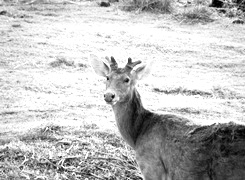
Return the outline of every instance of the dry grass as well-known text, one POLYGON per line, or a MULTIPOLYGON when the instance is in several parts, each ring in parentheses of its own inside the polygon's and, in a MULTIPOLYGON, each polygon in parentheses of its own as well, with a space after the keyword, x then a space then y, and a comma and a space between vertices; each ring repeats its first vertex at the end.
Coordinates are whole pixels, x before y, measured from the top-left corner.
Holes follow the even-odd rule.
POLYGON ((50 63, 50 66, 53 67, 59 67, 63 65, 68 66, 75 66, 74 63, 74 61, 67 61, 65 58, 61 57, 62 58, 57 58, 57 60, 50 63))
POLYGON ((207 6, 203 5, 192 5, 194 6, 187 7, 182 10, 178 13, 176 15, 182 22, 189 23, 204 23, 213 22, 215 20, 214 13, 215 15, 214 11, 207 6))
POLYGON ((157 88, 153 88, 154 91, 159 92, 166 94, 177 95, 177 94, 186 95, 192 96, 195 95, 193 96, 198 95, 204 97, 213 97, 212 93, 211 92, 207 92, 198 90, 191 90, 181 87, 177 87, 179 88, 175 88, 160 90, 162 89, 157 88))
POLYGON ((216 86, 218 87, 214 87, 209 91, 205 91, 194 89, 190 89, 182 87, 177 87, 169 89, 169 88, 164 89, 154 88, 152 89, 156 92, 165 93, 163 94, 172 95, 176 95, 180 94, 186 96, 200 96, 206 98, 212 98, 229 99, 244 99, 245 97, 242 96, 242 95, 232 91, 232 90, 220 87, 221 86, 216 86))
POLYGON ((128 2, 124 2, 124 5, 122 7, 123 10, 132 11, 132 10, 143 11, 147 11, 163 13, 171 13, 173 10, 173 3, 175 3, 171 0, 135 0, 128 2))
POLYGON ((99 127, 95 124, 85 125, 73 130, 69 129, 69 127, 63 127, 51 124, 44 127, 33 129, 31 132, 20 135, 10 142, 1 143, 0 150, 0 179, 61 179, 66 180, 87 179, 136 179, 141 179, 132 151, 125 144, 120 137, 112 133, 99 131, 99 127))

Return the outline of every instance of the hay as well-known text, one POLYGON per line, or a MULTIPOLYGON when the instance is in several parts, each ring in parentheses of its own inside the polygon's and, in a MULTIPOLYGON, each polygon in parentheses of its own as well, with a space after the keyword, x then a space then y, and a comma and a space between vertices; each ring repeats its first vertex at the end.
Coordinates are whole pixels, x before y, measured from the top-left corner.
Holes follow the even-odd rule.
POLYGON ((31 131, 23 135, 19 135, 16 139, 6 143, 0 146, 0 179, 14 179, 18 180, 27 179, 62 179, 66 180, 71 179, 75 180, 84 179, 92 180, 99 179, 120 179, 124 180, 129 179, 142 180, 133 154, 132 150, 128 149, 121 138, 112 133, 97 131, 98 127, 95 125, 86 125, 76 130, 71 130, 66 127, 62 127, 55 125, 49 125, 31 131))

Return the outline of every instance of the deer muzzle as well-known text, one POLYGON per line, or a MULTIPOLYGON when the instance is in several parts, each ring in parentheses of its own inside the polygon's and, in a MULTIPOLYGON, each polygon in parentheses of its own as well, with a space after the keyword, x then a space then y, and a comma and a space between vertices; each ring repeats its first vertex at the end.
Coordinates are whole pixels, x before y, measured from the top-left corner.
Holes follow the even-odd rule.
POLYGON ((111 104, 115 102, 115 93, 111 92, 106 92, 104 95, 104 99, 107 103, 111 104))

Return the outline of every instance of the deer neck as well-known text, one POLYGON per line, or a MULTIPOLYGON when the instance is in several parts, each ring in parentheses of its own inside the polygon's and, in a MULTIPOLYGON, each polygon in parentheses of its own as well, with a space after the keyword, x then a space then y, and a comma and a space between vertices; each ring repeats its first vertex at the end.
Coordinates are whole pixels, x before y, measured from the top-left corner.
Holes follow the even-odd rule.
POLYGON ((116 104, 112 106, 114 111, 117 125, 120 132, 122 136, 129 145, 134 149, 137 139, 141 133, 144 122, 144 114, 149 111, 144 109, 143 105, 142 104, 140 96, 136 89, 134 89, 132 93, 132 97, 129 101, 125 102, 119 102, 116 104))

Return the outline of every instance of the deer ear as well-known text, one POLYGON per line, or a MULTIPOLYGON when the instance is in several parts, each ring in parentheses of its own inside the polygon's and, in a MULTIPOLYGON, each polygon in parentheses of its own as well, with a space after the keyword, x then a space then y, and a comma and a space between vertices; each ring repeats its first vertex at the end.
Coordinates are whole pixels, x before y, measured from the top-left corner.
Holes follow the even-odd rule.
POLYGON ((96 74, 101 76, 106 77, 106 76, 109 72, 110 68, 106 65, 108 64, 106 64, 96 56, 91 54, 90 57, 90 61, 93 68, 96 74))
POLYGON ((136 75, 136 78, 139 80, 141 80, 145 78, 149 75, 154 61, 151 61, 151 62, 145 65, 140 66, 135 69, 134 71, 136 75))

